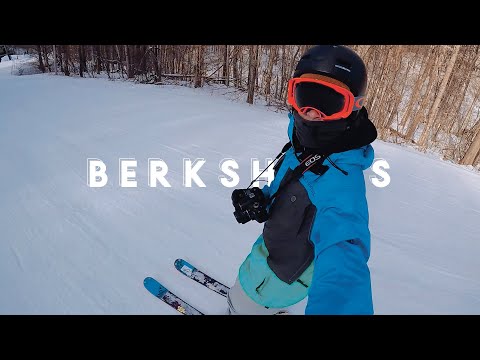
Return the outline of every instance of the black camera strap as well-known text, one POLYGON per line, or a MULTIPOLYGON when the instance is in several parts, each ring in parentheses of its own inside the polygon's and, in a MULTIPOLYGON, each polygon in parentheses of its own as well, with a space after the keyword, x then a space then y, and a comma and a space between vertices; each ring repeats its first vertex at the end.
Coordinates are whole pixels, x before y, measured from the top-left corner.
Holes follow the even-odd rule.
MULTIPOLYGON (((320 176, 324 174, 330 167, 323 165, 324 160, 328 159, 328 155, 322 155, 315 153, 303 153, 299 160, 301 160, 300 164, 296 166, 289 178, 284 182, 281 185, 273 195, 271 195, 268 201, 269 205, 277 195, 289 184, 294 181, 298 180, 302 177, 304 173, 310 170, 311 171, 320 176)), ((247 188, 250 188, 253 183, 273 164, 278 160, 285 156, 286 152, 292 147, 292 143, 288 141, 284 146, 279 154, 275 158, 269 166, 263 170, 257 178, 253 180, 247 188)))
POLYGON ((254 182, 273 164, 278 160, 284 156, 288 150, 292 147, 292 143, 290 142, 289 142, 285 144, 281 151, 269 165, 253 180, 251 182, 247 188, 247 189, 251 187, 254 182))
POLYGON ((296 166, 289 178, 284 182, 279 187, 275 193, 271 195, 268 201, 268 205, 272 202, 274 198, 278 196, 281 191, 286 188, 288 184, 301 178, 305 172, 309 171, 309 170, 320 176, 324 174, 330 167, 323 165, 324 160, 328 157, 327 155, 311 154, 306 154, 302 157, 303 159, 300 164, 296 166))

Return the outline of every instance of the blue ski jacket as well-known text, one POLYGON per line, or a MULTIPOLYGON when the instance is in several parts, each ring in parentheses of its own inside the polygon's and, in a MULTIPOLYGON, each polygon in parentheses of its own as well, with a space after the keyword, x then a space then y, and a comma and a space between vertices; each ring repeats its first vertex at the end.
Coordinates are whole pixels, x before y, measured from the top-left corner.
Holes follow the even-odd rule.
MULTIPOLYGON (((265 223, 263 232, 253 246, 251 252, 240 267, 239 280, 244 291, 256 302, 268 307, 286 307, 294 304, 308 296, 305 314, 373 314, 372 294, 369 268, 367 264, 370 254, 370 246, 369 217, 364 176, 364 171, 371 166, 374 158, 374 151, 371 144, 360 148, 330 155, 330 160, 349 175, 343 173, 325 161, 329 169, 321 176, 308 170, 295 184, 285 185, 289 187, 269 206, 272 213, 271 218, 265 223)), ((300 163, 291 147, 285 155, 272 183, 263 187, 261 191, 268 197, 277 191, 285 175, 292 171, 300 163)), ((294 120, 291 113, 288 134, 292 142, 294 120)))

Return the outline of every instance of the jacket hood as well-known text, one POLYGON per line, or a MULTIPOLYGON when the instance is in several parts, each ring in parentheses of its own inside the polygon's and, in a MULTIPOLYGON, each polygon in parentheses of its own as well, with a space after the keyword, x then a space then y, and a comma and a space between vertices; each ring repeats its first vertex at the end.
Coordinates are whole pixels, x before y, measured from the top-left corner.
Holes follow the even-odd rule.
POLYGON ((372 165, 374 158, 374 149, 370 144, 356 149, 349 150, 341 153, 335 153, 330 155, 330 159, 338 166, 342 169, 342 165, 359 166, 364 170, 368 169, 372 165))

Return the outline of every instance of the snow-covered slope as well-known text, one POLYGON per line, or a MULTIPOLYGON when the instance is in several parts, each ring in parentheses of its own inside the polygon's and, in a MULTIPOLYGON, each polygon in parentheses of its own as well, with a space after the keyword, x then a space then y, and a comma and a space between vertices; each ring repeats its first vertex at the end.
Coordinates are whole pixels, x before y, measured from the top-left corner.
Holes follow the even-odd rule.
MULTIPOLYGON (((0 75, 0 231, 0 314, 177 314, 143 289, 143 277, 153 276, 201 310, 210 314, 222 314, 226 308, 225 299, 183 277, 173 266, 175 258, 182 257, 229 285, 233 283, 237 270, 262 228, 258 223, 238 224, 233 217, 230 196, 232 189, 221 185, 219 161, 233 157, 239 164, 240 188, 250 183, 250 158, 273 158, 287 140, 287 116, 256 106, 231 101, 206 90, 181 87, 140 85, 128 82, 73 78, 50 75, 13 76, 2 61, 0 75), (172 188, 148 187, 148 158, 160 158, 170 166, 166 177, 172 188), (99 158, 107 165, 108 183, 104 188, 90 188, 87 184, 87 158, 99 158), (198 173, 206 188, 183 186, 183 158, 203 158, 207 161, 198 173), (137 188, 119 187, 119 158, 134 158, 139 162, 136 171, 137 188)), ((369 169, 366 173, 372 237, 371 270, 376 314, 480 314, 480 175, 402 147, 375 141, 376 157, 389 161, 391 182, 386 188, 377 188, 368 179, 375 174, 369 169)), ((303 314, 306 300, 292 307, 292 313, 303 314)))

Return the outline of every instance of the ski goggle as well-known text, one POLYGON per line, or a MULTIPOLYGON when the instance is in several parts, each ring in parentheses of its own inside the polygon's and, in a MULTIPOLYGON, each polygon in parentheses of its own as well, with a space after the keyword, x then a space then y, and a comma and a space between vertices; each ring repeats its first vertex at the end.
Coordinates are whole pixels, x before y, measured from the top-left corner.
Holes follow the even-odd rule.
POLYGON ((297 111, 302 114, 313 111, 318 119, 323 121, 345 119, 354 111, 361 109, 364 103, 364 96, 355 97, 348 89, 324 80, 304 77, 300 78, 293 78, 289 80, 288 87, 288 103, 297 111))

